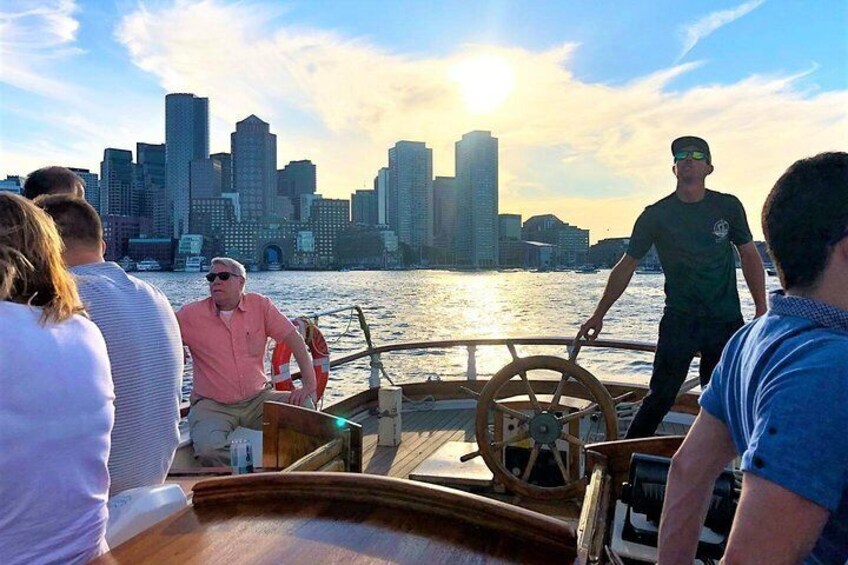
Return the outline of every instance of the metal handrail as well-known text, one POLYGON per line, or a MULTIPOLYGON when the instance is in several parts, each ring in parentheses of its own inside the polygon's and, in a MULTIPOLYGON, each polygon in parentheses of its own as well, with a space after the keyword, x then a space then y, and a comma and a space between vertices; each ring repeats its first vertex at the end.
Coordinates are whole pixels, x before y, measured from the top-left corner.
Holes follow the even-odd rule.
MULTIPOLYGON (((508 347, 512 345, 527 345, 572 346, 574 338, 551 336, 542 336, 538 337, 484 338, 471 338, 444 340, 404 342, 369 348, 331 360, 331 368, 377 354, 409 350, 434 349, 442 349, 465 346, 465 347, 492 346, 503 345, 508 347)), ((656 348, 655 344, 644 342, 637 342, 599 339, 592 341, 581 341, 582 347, 596 347, 648 352, 654 352, 656 348)))
MULTIPOLYGON (((482 346, 505 346, 513 352, 516 345, 561 346, 568 349, 565 355, 573 360, 581 347, 595 347, 647 352, 654 352, 656 348, 655 344, 643 342, 598 339, 591 341, 582 340, 576 341, 575 338, 555 336, 539 336, 496 338, 466 338, 442 340, 404 342, 378 346, 374 346, 370 330, 363 311, 359 305, 347 305, 303 316, 317 322, 322 317, 349 311, 355 312, 366 342, 366 348, 331 360, 330 367, 337 367, 364 358, 370 358, 372 367, 372 386, 379 386, 379 373, 386 375, 379 357, 384 353, 389 353, 414 350, 443 349, 458 347, 466 347, 469 351, 469 379, 476 378, 475 359, 476 348, 482 346)), ((182 403, 181 412, 187 412, 187 403, 182 403)), ((297 377, 299 373, 292 373, 292 377, 297 377)))

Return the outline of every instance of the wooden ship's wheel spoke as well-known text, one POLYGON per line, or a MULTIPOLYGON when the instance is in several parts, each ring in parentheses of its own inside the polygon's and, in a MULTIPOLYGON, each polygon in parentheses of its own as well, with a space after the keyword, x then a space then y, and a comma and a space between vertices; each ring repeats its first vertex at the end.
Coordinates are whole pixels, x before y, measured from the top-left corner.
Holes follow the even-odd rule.
POLYGON ((530 420, 530 416, 519 411, 510 408, 498 403, 494 403, 492 407, 496 410, 504 413, 523 422, 527 422, 530 420))
POLYGON ((538 457, 540 450, 540 446, 538 443, 534 443, 534 447, 532 449, 529 460, 521 477, 522 481, 528 482, 532 470, 538 457))

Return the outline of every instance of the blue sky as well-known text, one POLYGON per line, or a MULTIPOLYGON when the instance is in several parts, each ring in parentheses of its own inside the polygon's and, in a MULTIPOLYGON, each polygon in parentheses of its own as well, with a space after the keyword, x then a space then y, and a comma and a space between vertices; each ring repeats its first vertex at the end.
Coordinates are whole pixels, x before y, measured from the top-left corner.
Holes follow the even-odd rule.
POLYGON ((707 186, 740 195, 759 237, 758 214, 770 185, 793 160, 821 151, 848 148, 848 3, 838 0, 813 2, 769 0, 700 2, 509 1, 302 1, 298 2, 148 1, 45 2, 1 0, 0 13, 0 174, 23 174, 49 163, 98 169, 104 147, 135 148, 135 143, 164 141, 164 94, 184 90, 210 98, 212 151, 227 151, 235 122, 255 112, 278 136, 278 164, 309 157, 318 165, 319 191, 326 197, 347 198, 352 191, 370 184, 393 142, 404 138, 425 141, 434 149, 435 174, 453 175, 453 144, 467 131, 484 128, 500 139, 500 211, 529 215, 551 212, 570 223, 591 229, 591 239, 626 235, 640 209, 674 189, 668 143, 679 134, 699 134, 711 141, 716 169, 707 186))

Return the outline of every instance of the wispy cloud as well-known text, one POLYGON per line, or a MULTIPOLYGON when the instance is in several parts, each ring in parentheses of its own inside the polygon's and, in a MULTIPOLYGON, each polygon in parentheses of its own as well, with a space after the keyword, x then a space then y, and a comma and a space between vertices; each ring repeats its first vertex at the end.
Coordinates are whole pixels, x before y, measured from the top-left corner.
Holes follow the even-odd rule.
POLYGON ((678 61, 687 55, 695 46, 700 41, 713 33, 722 27, 744 16, 759 7, 766 0, 752 0, 732 9, 714 12, 683 28, 684 43, 682 51, 678 58, 678 61))
POLYGON ((54 61, 81 53, 80 49, 74 45, 79 25, 73 14, 79 9, 72 0, 53 0, 36 7, 34 2, 24 1, 4 2, 0 17, 0 59, 2 63, 1 81, 20 89, 56 99, 67 99, 78 93, 77 89, 50 78, 46 68, 54 61))
MULTIPOLYGON (((745 202, 755 232, 756 217, 767 190, 789 163, 803 156, 848 145, 848 91, 819 92, 801 89, 802 78, 816 68, 789 75, 753 75, 735 83, 680 89, 669 87, 699 63, 686 63, 664 68, 621 85, 588 82, 574 76, 572 60, 581 46, 567 41, 543 51, 467 44, 443 56, 417 56, 391 51, 364 38, 292 24, 276 3, 179 0, 175 3, 138 4, 115 28, 115 39, 125 47, 132 62, 167 92, 184 91, 210 97, 212 151, 227 151, 234 123, 252 113, 269 122, 278 137, 279 162, 308 157, 318 164, 319 189, 326 197, 347 198, 354 189, 369 186, 378 169, 386 164, 387 149, 400 139, 422 140, 434 149, 435 174, 453 175, 455 141, 472 128, 491 130, 500 140, 500 207, 502 212, 557 213, 562 219, 592 230, 592 238, 625 235, 642 207, 673 189, 669 141, 678 135, 695 134, 710 140, 716 165, 709 186, 737 194, 745 202), (479 55, 503 59, 513 70, 514 87, 498 110, 478 116, 468 112, 454 69, 479 55)), ((67 113, 62 107, 29 118, 62 122, 69 135, 66 140, 47 140, 0 149, 4 161, 41 165, 85 154, 98 158, 106 146, 132 148, 135 141, 162 142, 164 98, 133 99, 133 113, 114 106, 127 103, 110 92, 95 92, 90 102, 99 111, 67 113)), ((760 2, 751 2, 733 11, 754 9, 760 2)))
MULTIPOLYGON (((319 190, 327 196, 346 198, 353 189, 369 184, 378 168, 385 165, 387 148, 400 139, 425 140, 434 150, 435 174, 452 175, 454 143, 466 130, 488 129, 501 139, 501 209, 538 213, 556 211, 566 220, 598 230, 614 223, 627 226, 644 205, 673 188, 669 150, 670 138, 689 133, 706 136, 713 146, 717 169, 712 184, 738 193, 755 217, 767 189, 788 163, 815 150, 846 145, 848 92, 809 94, 795 91, 795 77, 751 77, 735 84, 669 91, 669 82, 698 66, 695 62, 663 69, 621 86, 582 82, 569 71, 570 60, 579 46, 568 42, 543 52, 471 44, 440 58, 415 58, 388 52, 363 39, 289 25, 252 4, 226 4, 210 0, 194 4, 183 2, 161 10, 140 9, 124 19, 115 36, 128 47, 134 64, 151 72, 168 91, 188 91, 210 97, 211 109, 222 129, 213 132, 213 149, 228 150, 228 135, 235 121, 255 112, 271 124, 277 134, 280 159, 312 158, 319 166, 319 190), (502 58, 514 69, 515 87, 498 111, 479 117, 468 112, 451 73, 458 65, 481 53, 502 58), (740 155, 736 149, 754 147, 758 150, 740 155)), ((761 4, 757 0, 725 13, 717 13, 692 27, 695 41, 761 4)))

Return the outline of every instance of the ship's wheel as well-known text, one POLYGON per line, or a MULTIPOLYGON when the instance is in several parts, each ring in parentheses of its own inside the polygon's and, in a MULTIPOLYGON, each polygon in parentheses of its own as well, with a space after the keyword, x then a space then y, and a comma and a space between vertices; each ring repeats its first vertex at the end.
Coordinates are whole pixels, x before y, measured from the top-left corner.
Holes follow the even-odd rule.
POLYGON ((617 419, 614 401, 608 391, 590 372, 571 361, 556 356, 531 356, 517 359, 505 366, 492 377, 480 393, 476 411, 476 438, 480 454, 498 481, 510 491, 526 497, 539 499, 568 498, 579 494, 586 487, 581 471, 584 444, 600 440, 617 440, 617 419), (528 374, 545 371, 548 381, 532 381, 528 374), (559 374, 559 380, 550 381, 550 376, 559 374), (537 383, 535 391, 530 382, 537 383))

